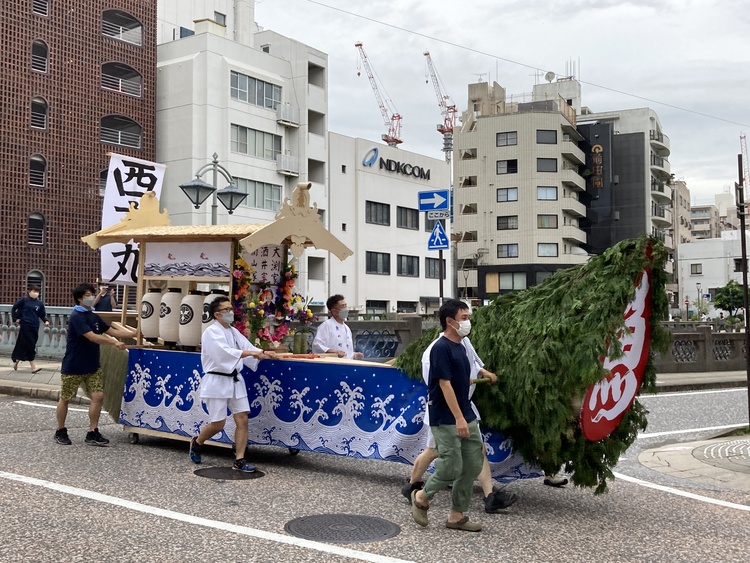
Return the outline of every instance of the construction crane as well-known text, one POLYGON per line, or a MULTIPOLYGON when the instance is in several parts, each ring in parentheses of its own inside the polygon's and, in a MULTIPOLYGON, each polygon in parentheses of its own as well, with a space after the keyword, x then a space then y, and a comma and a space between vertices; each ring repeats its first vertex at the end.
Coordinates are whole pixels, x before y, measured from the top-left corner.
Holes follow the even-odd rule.
POLYGON ((445 152, 445 158, 446 162, 450 162, 453 149, 453 132, 457 116, 457 109, 450 97, 443 89, 432 61, 429 51, 425 51, 424 54, 429 74, 432 80, 438 103, 443 119, 443 123, 437 125, 437 129, 443 136, 443 146, 442 151, 445 152))
MULTIPOLYGON (((354 44, 359 51, 361 62, 365 69, 378 104, 388 133, 381 136, 382 140, 390 146, 396 147, 402 142, 401 135, 401 122, 402 116, 397 112, 390 99, 387 100, 389 107, 393 107, 393 111, 389 114, 389 110, 381 95, 370 64, 363 47, 362 41, 354 44)), ((358 70, 357 75, 362 75, 358 70)))
POLYGON ((740 140, 742 160, 742 179, 741 183, 744 187, 748 187, 747 185, 750 180, 750 162, 748 162, 748 151, 747 146, 746 137, 743 132, 740 136, 740 140))

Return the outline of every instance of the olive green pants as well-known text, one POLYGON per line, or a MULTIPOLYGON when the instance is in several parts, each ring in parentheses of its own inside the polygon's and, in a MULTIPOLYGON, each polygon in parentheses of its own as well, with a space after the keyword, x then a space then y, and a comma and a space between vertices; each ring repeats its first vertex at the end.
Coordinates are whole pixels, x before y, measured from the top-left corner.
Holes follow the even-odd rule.
POLYGON ((470 505, 471 495, 474 482, 482 468, 484 457, 482 446, 482 440, 476 420, 469 423, 469 438, 460 438, 455 425, 441 425, 431 427, 435 441, 438 458, 435 462, 435 471, 427 480, 423 490, 427 499, 432 499, 437 492, 445 489, 452 484, 452 509, 459 512, 466 512, 470 505))

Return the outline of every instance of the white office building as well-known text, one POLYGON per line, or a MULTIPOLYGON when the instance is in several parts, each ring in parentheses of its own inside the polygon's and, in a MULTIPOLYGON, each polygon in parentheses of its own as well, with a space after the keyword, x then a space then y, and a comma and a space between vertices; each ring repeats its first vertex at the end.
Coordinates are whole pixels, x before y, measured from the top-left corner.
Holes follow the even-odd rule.
MULTIPOLYGON (((273 220, 284 198, 289 196, 299 181, 313 182, 310 196, 323 216, 328 207, 327 180, 328 59, 325 53, 271 31, 259 30, 254 21, 254 2, 247 0, 200 2, 160 0, 158 6, 157 88, 156 117, 157 139, 156 160, 167 165, 161 205, 168 209, 173 224, 212 224, 212 201, 210 197, 197 211, 178 186, 192 180, 198 171, 211 163, 214 154, 234 179, 238 188, 248 194, 246 200, 230 215, 220 202, 215 206, 217 223, 267 223, 273 220)), ((310 277, 308 262, 319 272, 327 272, 328 252, 312 250, 306 252, 299 264, 298 292, 311 296, 324 296, 328 290, 328 278, 310 277)), ((213 185, 213 171, 209 168, 201 179, 213 185)), ((219 174, 217 180, 218 190, 228 185, 228 181, 219 174)))
MULTIPOLYGON (((354 251, 354 255, 342 262, 333 257, 329 261, 330 294, 340 293, 344 295, 350 308, 364 314, 379 315, 395 312, 429 314, 439 309, 440 265, 438 250, 428 251, 428 243, 435 221, 428 221, 424 212, 419 212, 418 193, 433 190, 450 190, 450 167, 445 161, 387 146, 380 143, 329 132, 329 196, 328 227, 335 236, 354 251)), ((444 250, 443 296, 452 297, 452 270, 449 250, 444 250)), ((446 235, 450 237, 448 222, 444 221, 446 235)))

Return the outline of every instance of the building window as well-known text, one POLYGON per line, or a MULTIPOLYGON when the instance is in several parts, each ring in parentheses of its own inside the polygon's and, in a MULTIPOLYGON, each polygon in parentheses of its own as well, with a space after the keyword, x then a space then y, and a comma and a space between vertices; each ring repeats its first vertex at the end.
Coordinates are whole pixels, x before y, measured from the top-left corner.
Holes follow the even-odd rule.
POLYGON ((42 97, 34 97, 31 102, 31 127, 37 129, 46 129, 48 124, 48 104, 42 97))
POLYGON ((45 16, 49 15, 49 0, 33 0, 32 5, 32 10, 34 14, 45 16))
POLYGON ((382 315, 388 313, 388 302, 384 300, 366 300, 366 314, 371 315, 382 315))
POLYGON ((341 172, 345 174, 346 172, 346 165, 342 165, 341 168, 341 172))
POLYGON ((498 216, 497 219, 497 230, 511 230, 518 229, 518 216, 498 216))
POLYGON ((734 272, 742 272, 742 259, 734 259, 734 272))
POLYGON ((142 45, 142 32, 143 28, 140 22, 131 15, 126 12, 119 10, 105 10, 102 15, 102 33, 104 36, 140 46, 142 45))
POLYGON ((222 13, 215 11, 214 12, 214 21, 219 24, 222 25, 226 26, 226 15, 222 13))
POLYGON ((390 225, 390 205, 371 201, 366 201, 366 223, 388 226, 390 225))
POLYGON ((551 186, 537 186, 537 200, 543 201, 544 200, 557 200, 557 187, 551 186))
POLYGON ((276 160, 276 157, 281 154, 282 139, 281 136, 248 128, 241 125, 231 124, 231 151, 236 153, 243 154, 269 160, 276 160))
POLYGON ((179 30, 179 34, 180 38, 184 38, 187 37, 192 36, 196 33, 193 30, 180 26, 179 30))
MULTIPOLYGON (((430 279, 440 279, 440 263, 439 259, 433 258, 425 258, 425 278, 430 279)), ((443 274, 443 279, 446 279, 447 275, 446 266, 446 259, 442 260, 443 274)))
POLYGON ((42 271, 37 270, 33 270, 28 272, 26 276, 26 286, 27 290, 32 286, 36 286, 40 288, 40 298, 43 299, 45 287, 45 277, 42 271))
POLYGON ((497 258, 518 258, 518 243, 512 244, 497 244, 497 258))
POLYGON ((537 229, 558 229, 558 215, 541 215, 537 215, 537 229))
POLYGON ((233 71, 230 76, 230 94, 232 99, 271 109, 276 109, 281 102, 281 87, 277 85, 267 82, 233 71))
POLYGON ((459 150, 461 160, 473 160, 477 158, 477 148, 467 148, 459 150))
POLYGON ((496 147, 506 146, 517 145, 517 131, 511 132, 501 132, 496 134, 496 147))
POLYGON ((702 275, 702 266, 701 262, 696 264, 690 264, 691 271, 691 275, 702 275))
POLYGON ((558 243, 538 243, 537 248, 537 255, 540 257, 558 257, 558 243))
POLYGON ((347 282, 347 277, 346 275, 342 275, 342 284, 346 284, 347 282))
POLYGON ((390 254, 386 253, 373 252, 367 251, 366 254, 366 273, 371 274, 390 275, 390 254))
POLYGON ((111 115, 102 118, 100 128, 100 142, 118 145, 141 149, 142 128, 133 120, 123 116, 111 115))
POLYGON ((539 271, 535 272, 535 278, 536 284, 540 284, 547 280, 548 279, 553 275, 553 272, 545 271, 539 271))
POLYGON ((36 154, 31 157, 29 163, 29 186, 43 188, 46 186, 46 177, 47 165, 46 160, 42 155, 36 154))
POLYGON ((425 219, 425 232, 432 232, 435 226, 435 223, 439 220, 433 219, 425 219))
POLYGON ((313 280, 318 280, 322 281, 325 280, 325 276, 326 270, 325 265, 325 258, 321 257, 314 257, 310 256, 307 260, 308 272, 308 279, 313 280))
POLYGON ((536 140, 537 144, 557 144, 557 130, 536 130, 536 140))
POLYGON ((408 208, 397 206, 397 227, 414 230, 418 230, 419 226, 419 211, 416 209, 408 208))
POLYGON ((397 301, 397 312, 404 313, 417 313, 417 302, 405 301, 397 301))
POLYGON ((496 172, 498 175, 507 174, 513 174, 518 172, 517 159, 513 159, 511 160, 501 160, 497 161, 496 166, 496 172))
POLYGON ((45 241, 45 219, 40 213, 33 213, 28 218, 28 245, 44 245, 45 241))
POLYGON ((99 193, 100 197, 104 197, 106 192, 107 181, 108 175, 108 169, 105 169, 100 172, 99 177, 99 193))
POLYGON ((104 63, 101 68, 101 88, 137 97, 141 97, 142 91, 142 75, 133 68, 123 63, 104 63))
POLYGON ((270 44, 263 44, 265 45, 261 45, 261 51, 265 53, 270 53, 270 44))
POLYGON ((537 158, 537 172, 557 172, 557 159, 553 158, 537 158))
POLYGON ((238 189, 248 194, 243 204, 251 207, 273 211, 275 212, 279 210, 281 205, 281 196, 282 186, 273 184, 255 181, 243 178, 235 177, 238 189))
POLYGON ((526 280, 527 277, 525 272, 503 272, 498 274, 499 288, 501 290, 521 290, 526 289, 527 285, 526 280))
POLYGON ((498 188, 496 196, 497 198, 497 202, 505 202, 518 201, 518 187, 513 187, 511 188, 498 188))
POLYGON ((39 72, 46 73, 48 69, 48 56, 49 56, 47 44, 43 41, 39 40, 35 40, 32 44, 31 65, 32 70, 39 72))
POLYGON ((407 277, 419 277, 419 256, 397 255, 397 275, 407 277))

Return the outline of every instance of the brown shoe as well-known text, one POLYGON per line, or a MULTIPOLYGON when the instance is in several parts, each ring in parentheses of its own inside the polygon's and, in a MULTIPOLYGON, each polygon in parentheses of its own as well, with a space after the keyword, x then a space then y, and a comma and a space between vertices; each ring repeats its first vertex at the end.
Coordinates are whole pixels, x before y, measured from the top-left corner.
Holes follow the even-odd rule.
POLYGON ((445 521, 446 528, 474 532, 480 532, 482 529, 482 525, 474 522, 470 522, 468 517, 464 516, 463 518, 456 522, 445 521))
POLYGON ((414 520, 417 524, 423 527, 428 527, 428 520, 427 511, 429 507, 419 504, 416 499, 416 495, 419 490, 414 490, 411 494, 411 513, 414 520))

